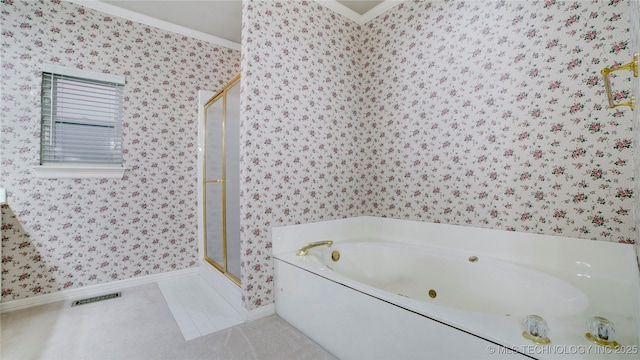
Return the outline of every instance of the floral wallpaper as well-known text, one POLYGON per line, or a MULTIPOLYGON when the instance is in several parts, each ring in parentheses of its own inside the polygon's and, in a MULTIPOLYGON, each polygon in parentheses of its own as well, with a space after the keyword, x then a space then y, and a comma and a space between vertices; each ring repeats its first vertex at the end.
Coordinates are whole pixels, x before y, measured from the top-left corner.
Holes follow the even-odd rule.
POLYGON ((360 215, 366 211, 360 173, 359 148, 361 127, 366 125, 358 121, 358 105, 362 100, 360 92, 360 66, 357 55, 361 33, 357 25, 317 3, 296 1, 282 2, 243 2, 241 129, 241 239, 242 255, 241 266, 244 304, 250 309, 273 302, 273 262, 271 256, 271 227, 360 215))
POLYGON ((1 62, 2 112, 1 167, 0 187, 8 189, 8 205, 2 206, 2 300, 7 301, 88 285, 192 267, 197 264, 197 91, 201 89, 215 91, 240 72, 240 52, 94 11, 63 1, 25 1, 3 0, 1 7, 2 35, 1 62), (31 168, 39 163, 40 74, 42 62, 125 76, 124 166, 129 169, 122 180, 80 179, 49 180, 35 177, 31 168))
MULTIPOLYGON (((358 215, 371 215, 618 242, 634 242, 633 117, 628 108, 608 109, 600 69, 629 61, 629 2, 612 0, 576 1, 541 1, 406 1, 361 27, 312 2, 287 2, 247 1, 244 5, 242 63, 243 83, 243 198, 242 203, 243 275, 245 303, 249 309, 272 302, 273 266, 271 256, 270 227, 358 215)), ((629 74, 620 73, 612 80, 617 102, 630 97, 631 83, 629 74)))
MULTIPOLYGON (((372 140, 364 149, 378 149, 380 156, 363 165, 373 170, 366 175, 373 195, 369 200, 374 215, 619 242, 634 242, 632 137, 633 115, 629 108, 608 109, 600 69, 629 61, 629 1, 549 1, 406 2, 366 25, 363 42, 366 116, 372 140)), ((628 99, 632 88, 630 72, 620 72, 612 86, 618 103, 628 99)))

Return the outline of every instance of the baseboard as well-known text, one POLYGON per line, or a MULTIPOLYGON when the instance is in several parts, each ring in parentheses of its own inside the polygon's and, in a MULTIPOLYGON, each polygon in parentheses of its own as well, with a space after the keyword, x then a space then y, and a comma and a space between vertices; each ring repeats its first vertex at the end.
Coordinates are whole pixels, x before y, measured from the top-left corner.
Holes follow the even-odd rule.
POLYGON ((247 313, 247 322, 256 320, 276 314, 275 309, 275 304, 271 303, 249 311, 247 313))
POLYGON ((111 292, 132 286, 155 282, 165 279, 199 272, 198 267, 190 268, 163 273, 110 282, 102 284, 93 285, 37 296, 21 299, 8 301, 0 303, 0 313, 14 311, 64 300, 72 300, 99 295, 107 292, 111 292))

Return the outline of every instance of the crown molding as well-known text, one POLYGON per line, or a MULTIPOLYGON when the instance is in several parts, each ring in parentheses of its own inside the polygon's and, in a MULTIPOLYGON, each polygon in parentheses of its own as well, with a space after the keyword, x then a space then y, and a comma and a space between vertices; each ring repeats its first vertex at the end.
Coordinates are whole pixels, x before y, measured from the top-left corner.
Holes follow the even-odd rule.
POLYGON ((313 0, 323 6, 334 11, 355 22, 359 25, 363 25, 362 20, 362 16, 353 10, 341 4, 335 0, 313 0))
MULTIPOLYGON (((182 26, 122 8, 97 0, 64 0, 66 1, 111 15, 119 17, 175 33, 187 36, 213 44, 239 51, 241 50, 241 44, 182 26)), ((362 15, 341 4, 335 0, 313 0, 316 2, 342 15, 360 25, 364 25, 392 8, 403 2, 405 0, 386 0, 377 6, 362 15)))
POLYGON ((365 13, 361 15, 335 0, 313 0, 316 2, 344 16, 360 25, 364 25, 392 8, 403 2, 405 0, 386 0, 365 13))
POLYGON ((175 33, 187 36, 213 44, 240 51, 242 46, 238 43, 178 25, 125 9, 106 3, 96 0, 64 0, 66 1, 111 15, 124 18, 133 21, 175 33))
POLYGON ((361 26, 365 24, 386 12, 396 6, 403 2, 405 0, 386 0, 361 16, 362 20, 361 26))

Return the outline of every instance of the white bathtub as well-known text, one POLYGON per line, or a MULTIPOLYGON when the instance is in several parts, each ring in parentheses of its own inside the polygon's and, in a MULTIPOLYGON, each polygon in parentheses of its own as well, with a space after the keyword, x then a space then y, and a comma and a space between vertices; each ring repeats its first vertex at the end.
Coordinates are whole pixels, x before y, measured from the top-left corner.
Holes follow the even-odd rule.
POLYGON ((515 358, 638 359, 638 303, 640 298, 637 262, 633 246, 567 238, 368 217, 273 228, 273 248, 276 261, 276 312, 339 358, 493 358, 500 357, 515 358), (603 316, 614 322, 621 348, 614 352, 585 340, 586 322, 590 316, 603 316), (522 318, 532 314, 541 315, 549 324, 551 345, 537 345, 522 337, 522 318), (306 257, 296 256, 295 251, 311 241, 334 240, 332 248, 324 246, 312 248, 306 257), (333 250, 341 253, 338 261, 331 260, 333 250))

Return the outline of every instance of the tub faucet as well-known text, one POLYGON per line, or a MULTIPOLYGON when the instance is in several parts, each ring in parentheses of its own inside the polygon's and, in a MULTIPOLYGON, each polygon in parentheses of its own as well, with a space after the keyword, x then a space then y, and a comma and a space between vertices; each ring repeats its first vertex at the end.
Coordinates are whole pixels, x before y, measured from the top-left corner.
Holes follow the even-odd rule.
POLYGON ((299 256, 306 256, 309 250, 315 247, 322 246, 327 245, 325 246, 331 247, 333 243, 333 241, 329 240, 324 240, 322 241, 312 242, 304 246, 297 251, 296 255, 299 256))

